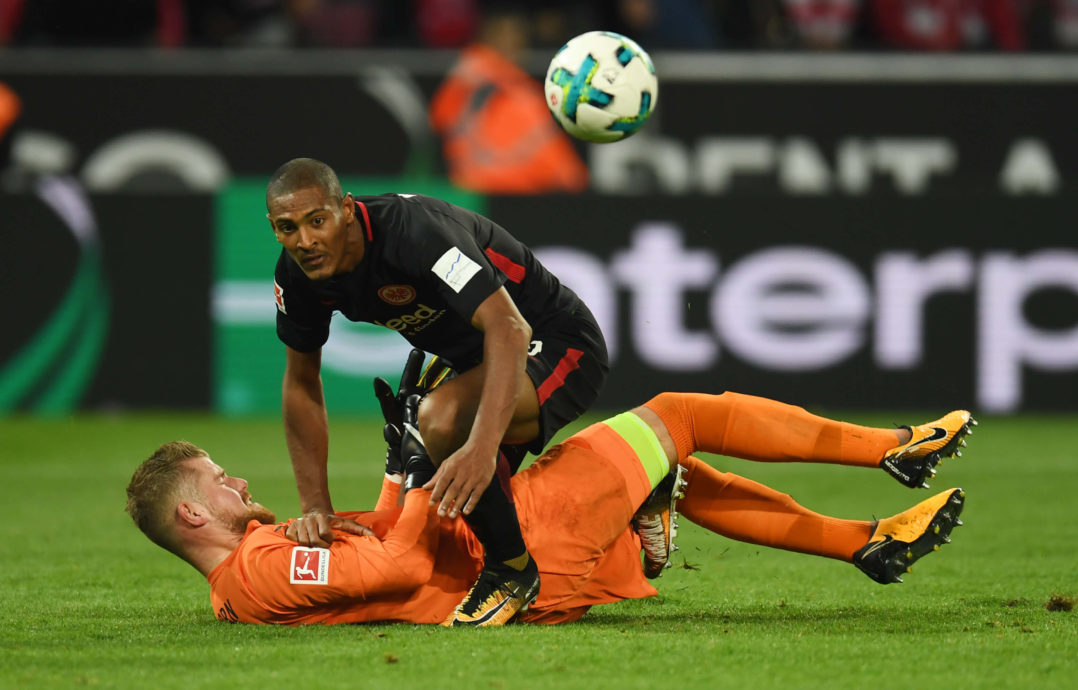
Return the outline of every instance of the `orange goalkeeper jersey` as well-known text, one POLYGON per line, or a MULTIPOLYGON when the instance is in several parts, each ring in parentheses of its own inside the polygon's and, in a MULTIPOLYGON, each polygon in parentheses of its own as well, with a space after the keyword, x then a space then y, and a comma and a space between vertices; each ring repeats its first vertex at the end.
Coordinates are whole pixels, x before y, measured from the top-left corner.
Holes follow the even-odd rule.
MULTIPOLYGON (((208 576, 212 603, 218 619, 235 622, 290 624, 381 622, 441 623, 462 599, 482 568, 482 547, 463 520, 441 518, 428 506, 429 491, 413 490, 407 496, 403 507, 377 511, 340 513, 370 527, 379 537, 360 537, 338 531, 330 549, 305 548, 285 538, 283 526, 250 524, 240 546, 208 576)), ((549 451, 511 481, 525 540, 541 571, 539 599, 520 618, 529 622, 556 623, 579 619, 592 605, 656 594, 641 572, 639 541, 629 524, 634 511, 651 489, 645 474, 628 443, 602 423, 592 426, 549 451)))

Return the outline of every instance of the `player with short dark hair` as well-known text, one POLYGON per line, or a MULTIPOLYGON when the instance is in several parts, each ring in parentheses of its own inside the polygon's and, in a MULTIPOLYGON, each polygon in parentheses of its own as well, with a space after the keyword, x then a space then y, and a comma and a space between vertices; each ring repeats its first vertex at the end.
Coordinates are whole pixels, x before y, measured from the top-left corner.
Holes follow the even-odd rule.
MULTIPOLYGON (((691 521, 731 539, 847 561, 881 584, 898 582, 913 562, 947 543, 965 502, 961 488, 944 491, 894 516, 876 521, 839 519, 809 511, 789 496, 741 476, 723 472, 692 456, 699 451, 763 461, 825 462, 872 468, 898 448, 911 448, 894 429, 873 428, 822 418, 797 407, 757 397, 728 392, 720 395, 665 393, 632 410, 590 426, 550 449, 512 480, 529 546, 544 580, 537 601, 518 617, 527 622, 556 623, 579 619, 592 605, 656 594, 641 570, 640 541, 629 522, 653 489, 672 477, 665 499, 691 521)), ((137 470, 128 489, 128 510, 154 542, 166 544, 208 578, 216 617, 233 622, 292 624, 391 621, 452 624, 454 606, 483 566, 482 547, 464 523, 438 516, 424 487, 435 470, 423 453, 410 451, 419 443, 410 426, 415 413, 406 408, 403 450, 407 458, 404 483, 384 482, 379 505, 396 505, 395 491, 405 491, 403 507, 335 516, 341 531, 328 549, 300 547, 283 535, 289 523, 274 525, 274 516, 251 498, 246 480, 230 477, 200 449, 166 443, 137 470), (145 515, 160 515, 160 520, 140 520, 145 515)), ((941 443, 921 456, 952 448, 969 430, 965 424, 949 427, 941 443)))
POLYGON ((325 546, 333 539, 330 520, 333 510, 327 482, 328 425, 320 374, 320 355, 333 313, 395 330, 418 348, 440 356, 460 374, 425 398, 419 410, 419 427, 432 459, 440 467, 428 486, 442 516, 463 515, 483 543, 487 554, 485 569, 455 614, 461 625, 489 621, 491 610, 510 617, 536 595, 539 574, 521 535, 508 482, 527 449, 538 454, 555 432, 594 403, 609 367, 604 337, 584 303, 538 262, 529 249, 491 220, 441 200, 406 193, 356 197, 343 193, 334 170, 320 161, 303 158, 284 163, 267 184, 268 219, 283 249, 276 267, 277 332, 287 351, 282 397, 286 436, 304 514, 288 531, 302 544, 325 546))

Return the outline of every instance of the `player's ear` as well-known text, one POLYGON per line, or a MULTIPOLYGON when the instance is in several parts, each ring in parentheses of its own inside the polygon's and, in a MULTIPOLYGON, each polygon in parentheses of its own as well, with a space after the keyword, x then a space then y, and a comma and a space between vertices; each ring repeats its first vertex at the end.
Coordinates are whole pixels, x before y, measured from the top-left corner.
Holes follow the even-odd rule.
POLYGON ((199 527, 210 521, 210 514, 206 507, 199 503, 194 501, 183 501, 177 505, 177 515, 181 522, 191 527, 199 527))
POLYGON ((346 220, 350 222, 354 218, 355 210, 355 203, 352 194, 349 192, 344 195, 341 204, 342 212, 346 220))
POLYGON ((279 243, 281 242, 280 236, 277 232, 277 230, 272 218, 271 214, 267 213, 266 217, 276 238, 279 243))

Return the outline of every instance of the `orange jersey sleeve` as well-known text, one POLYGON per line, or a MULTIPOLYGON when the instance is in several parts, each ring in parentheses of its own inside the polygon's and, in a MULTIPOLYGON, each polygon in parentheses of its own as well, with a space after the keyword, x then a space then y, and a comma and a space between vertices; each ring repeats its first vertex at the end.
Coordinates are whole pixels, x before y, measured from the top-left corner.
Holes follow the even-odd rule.
POLYGON ((376 511, 389 509, 398 505, 398 499, 401 487, 401 482, 403 475, 398 474, 391 477, 388 475, 383 476, 382 487, 374 509, 376 511))

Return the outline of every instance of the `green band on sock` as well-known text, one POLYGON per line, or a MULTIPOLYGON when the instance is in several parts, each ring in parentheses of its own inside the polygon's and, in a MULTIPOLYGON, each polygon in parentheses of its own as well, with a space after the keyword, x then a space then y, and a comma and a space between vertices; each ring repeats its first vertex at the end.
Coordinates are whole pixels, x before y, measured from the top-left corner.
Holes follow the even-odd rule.
POLYGON ((630 412, 625 412, 604 421, 610 427, 629 444, 636 454, 648 477, 652 488, 656 487, 670 472, 670 466, 665 452, 656 434, 644 420, 630 412))

